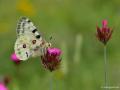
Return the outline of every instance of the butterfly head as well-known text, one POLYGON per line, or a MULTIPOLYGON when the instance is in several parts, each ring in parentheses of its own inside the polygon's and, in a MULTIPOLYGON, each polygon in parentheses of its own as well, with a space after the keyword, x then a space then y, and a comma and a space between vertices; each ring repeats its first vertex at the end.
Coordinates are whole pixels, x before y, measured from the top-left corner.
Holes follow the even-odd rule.
POLYGON ((46 47, 49 48, 52 46, 50 42, 48 42, 47 44, 46 42, 46 47))

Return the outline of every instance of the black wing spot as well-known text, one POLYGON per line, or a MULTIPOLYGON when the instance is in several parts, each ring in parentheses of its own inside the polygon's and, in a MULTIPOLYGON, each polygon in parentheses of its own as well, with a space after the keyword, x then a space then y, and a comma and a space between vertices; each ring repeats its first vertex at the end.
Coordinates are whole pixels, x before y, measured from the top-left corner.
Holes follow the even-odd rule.
POLYGON ((35 29, 31 32, 34 33, 38 30, 36 29, 35 29))
POLYGON ((40 37, 40 35, 38 35, 35 37, 39 39, 40 37))
POLYGON ((28 53, 26 52, 27 57, 28 57, 28 53))
POLYGON ((26 20, 28 18, 24 17, 21 17, 21 20, 26 20))
POLYGON ((27 22, 30 23, 32 21, 28 20, 27 22))

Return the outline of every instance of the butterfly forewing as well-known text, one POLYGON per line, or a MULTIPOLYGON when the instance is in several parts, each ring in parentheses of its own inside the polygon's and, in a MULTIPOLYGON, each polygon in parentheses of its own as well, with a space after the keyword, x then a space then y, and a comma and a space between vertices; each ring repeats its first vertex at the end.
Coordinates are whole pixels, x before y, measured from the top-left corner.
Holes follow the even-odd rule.
POLYGON ((21 17, 18 23, 17 28, 17 36, 20 36, 22 34, 26 34, 30 33, 34 34, 37 39, 40 39, 41 37, 41 36, 38 31, 34 24, 31 22, 31 20, 25 17, 21 17))
POLYGON ((17 26, 17 38, 14 49, 15 49, 15 52, 17 56, 20 60, 26 60, 30 57, 39 56, 43 54, 44 54, 45 50, 46 50, 46 41, 42 39, 41 34, 40 35, 37 29, 34 25, 28 18, 24 17, 20 18, 20 19, 17 26), (45 43, 43 43, 44 41, 45 43))

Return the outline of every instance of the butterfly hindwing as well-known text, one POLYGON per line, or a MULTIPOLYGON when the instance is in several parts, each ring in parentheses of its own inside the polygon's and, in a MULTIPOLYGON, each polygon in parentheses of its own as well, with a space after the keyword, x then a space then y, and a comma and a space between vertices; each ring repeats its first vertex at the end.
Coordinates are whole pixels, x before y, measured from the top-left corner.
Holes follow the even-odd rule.
POLYGON ((14 48, 16 56, 21 60, 27 60, 31 55, 30 42, 29 43, 30 40, 28 35, 20 35, 22 36, 18 37, 15 43, 15 47, 14 48))

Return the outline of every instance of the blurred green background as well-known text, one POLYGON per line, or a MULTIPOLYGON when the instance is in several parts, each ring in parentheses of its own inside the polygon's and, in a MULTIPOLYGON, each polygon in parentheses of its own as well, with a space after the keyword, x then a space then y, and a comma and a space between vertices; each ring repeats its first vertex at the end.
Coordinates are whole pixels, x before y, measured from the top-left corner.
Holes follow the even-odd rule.
POLYGON ((120 0, 0 0, 0 76, 8 76, 12 79, 8 86, 9 90, 50 90, 51 86, 50 87, 52 78, 52 90, 101 90, 101 88, 104 84, 104 70, 103 49, 103 45, 97 40, 95 35, 96 31, 96 25, 101 26, 101 22, 103 19, 107 19, 110 27, 114 28, 114 32, 110 41, 107 47, 107 53, 109 65, 109 86, 120 86, 120 28, 120 0), (61 69, 56 71, 52 73, 47 70, 45 70, 41 64, 40 57, 31 58, 27 61, 22 63, 18 66, 14 65, 14 64, 10 59, 11 54, 14 52, 14 44, 16 40, 16 29, 17 23, 20 17, 21 16, 25 16, 31 19, 47 41, 51 35, 53 38, 52 42, 55 47, 61 48, 63 53, 62 58, 61 69))

